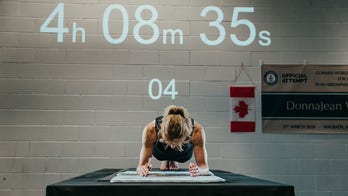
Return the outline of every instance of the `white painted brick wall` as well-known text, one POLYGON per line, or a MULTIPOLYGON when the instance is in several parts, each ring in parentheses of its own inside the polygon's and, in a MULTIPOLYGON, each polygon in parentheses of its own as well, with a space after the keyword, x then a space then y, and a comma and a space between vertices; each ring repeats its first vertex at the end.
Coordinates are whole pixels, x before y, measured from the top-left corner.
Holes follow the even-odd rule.
MULTIPOLYGON (((271 64, 301 64, 305 62, 312 64, 348 64, 348 2, 343 0, 259 0, 255 1, 239 0, 228 1, 224 0, 149 0, 141 1, 133 0, 65 1, 65 27, 70 28, 70 32, 64 35, 64 43, 57 43, 56 34, 40 33, 40 26, 60 1, 38 0, 0 0, 0 192, 0 196, 34 195, 45 195, 45 187, 49 184, 102 168, 118 168, 135 167, 137 163, 143 126, 162 113, 165 106, 172 104, 187 106, 192 116, 204 126, 207 132, 207 146, 210 167, 295 185, 296 196, 339 196, 348 195, 348 136, 331 134, 266 134, 261 131, 260 62, 271 64), (236 77, 242 62, 256 86, 256 105, 257 131, 253 133, 229 133, 229 86, 236 77), (131 34, 137 22, 134 14, 139 5, 152 4, 158 12, 157 26, 161 29, 181 29, 183 33, 183 45, 179 44, 178 36, 173 46, 168 36, 164 45, 162 31, 157 41, 150 45, 140 45, 131 34), (102 17, 106 8, 117 3, 126 7, 130 20, 128 36, 122 44, 110 44, 104 39, 102 17), (255 8, 254 13, 243 13, 239 17, 253 22, 258 32, 266 29, 271 33, 272 45, 265 47, 259 46, 257 37, 251 45, 244 47, 236 46, 229 38, 229 34, 234 33, 241 39, 247 39, 248 28, 229 28, 233 10, 237 6, 251 6, 255 8), (199 35, 202 31, 211 39, 215 39, 219 34, 216 28, 209 27, 209 22, 216 20, 216 13, 210 12, 204 17, 200 16, 202 9, 210 5, 218 6, 224 13, 223 26, 226 30, 226 39, 218 46, 208 46, 201 41, 199 35), (164 88, 175 77, 178 94, 174 101, 168 96, 154 101, 148 97, 148 82, 154 78, 160 79, 164 88), (77 43, 72 42, 72 22, 86 30, 86 43, 81 43, 81 35, 77 34, 77 43)), ((122 30, 122 17, 116 10, 110 23, 112 37, 117 38, 122 30)), ((242 73, 237 81, 242 84, 251 83, 246 75, 242 73)), ((149 27, 144 27, 140 30, 150 36, 154 33, 149 27)), ((154 166, 159 166, 159 162, 154 161, 154 166)), ((152 17, 148 11, 144 16, 152 17)))

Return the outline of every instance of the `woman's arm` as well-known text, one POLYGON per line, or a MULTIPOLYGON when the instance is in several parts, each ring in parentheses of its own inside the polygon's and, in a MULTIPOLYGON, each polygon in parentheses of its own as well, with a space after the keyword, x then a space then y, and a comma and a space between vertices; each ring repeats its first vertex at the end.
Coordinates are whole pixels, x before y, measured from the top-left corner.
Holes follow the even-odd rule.
POLYGON ((149 172, 152 168, 152 166, 150 163, 150 159, 152 156, 153 147, 154 143, 155 142, 157 137, 156 134, 155 126, 155 122, 154 121, 145 126, 145 127, 142 133, 142 144, 139 157, 139 163, 137 167, 137 173, 142 176, 147 176, 149 172))
POLYGON ((190 162, 189 169, 192 176, 203 175, 209 173, 209 168, 207 158, 207 153, 206 149, 205 144, 206 137, 204 129, 201 125, 195 122, 195 124, 192 136, 192 142, 194 146, 194 153, 196 164, 190 162))

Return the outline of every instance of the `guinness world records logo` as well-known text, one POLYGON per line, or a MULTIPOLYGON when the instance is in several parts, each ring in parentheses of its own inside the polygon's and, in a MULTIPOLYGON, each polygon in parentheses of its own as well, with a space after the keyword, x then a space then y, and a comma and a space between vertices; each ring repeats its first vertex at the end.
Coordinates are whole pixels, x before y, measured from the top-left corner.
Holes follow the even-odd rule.
POLYGON ((272 71, 268 71, 264 74, 263 79, 266 84, 271 86, 277 83, 278 83, 278 74, 276 72, 272 71))

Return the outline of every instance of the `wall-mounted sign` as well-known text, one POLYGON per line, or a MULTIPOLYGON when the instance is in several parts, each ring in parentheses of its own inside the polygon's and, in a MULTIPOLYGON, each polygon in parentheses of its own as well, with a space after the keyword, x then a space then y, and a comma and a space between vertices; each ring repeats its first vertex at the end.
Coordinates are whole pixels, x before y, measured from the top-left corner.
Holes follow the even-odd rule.
POLYGON ((289 133, 348 133, 348 65, 262 65, 261 71, 262 75, 262 128, 263 132, 289 133))

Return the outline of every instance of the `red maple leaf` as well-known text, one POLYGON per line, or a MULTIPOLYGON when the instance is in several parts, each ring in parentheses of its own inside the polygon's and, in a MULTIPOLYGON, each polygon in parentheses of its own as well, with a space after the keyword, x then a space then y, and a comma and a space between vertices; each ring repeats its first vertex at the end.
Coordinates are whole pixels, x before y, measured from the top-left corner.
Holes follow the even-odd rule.
POLYGON ((245 102, 240 100, 238 103, 238 105, 236 105, 233 109, 237 114, 238 112, 239 118, 244 118, 248 113, 248 106, 245 102))

